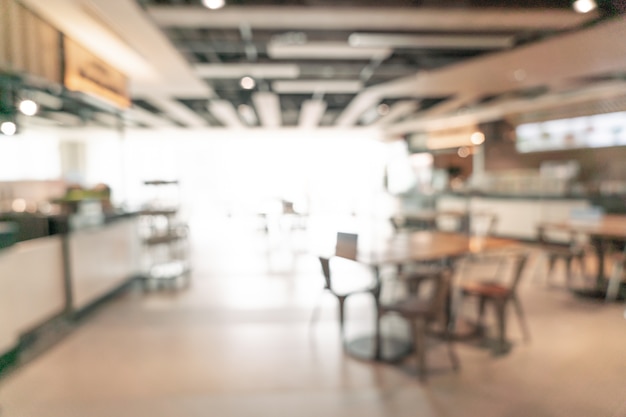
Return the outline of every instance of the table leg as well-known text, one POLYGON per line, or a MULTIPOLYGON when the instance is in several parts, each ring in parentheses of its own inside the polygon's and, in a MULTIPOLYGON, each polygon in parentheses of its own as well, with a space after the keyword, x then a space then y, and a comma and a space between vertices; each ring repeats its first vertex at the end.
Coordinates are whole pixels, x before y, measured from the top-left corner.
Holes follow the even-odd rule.
MULTIPOLYGON (((608 284, 605 274, 605 256, 607 249, 607 240, 599 237, 593 237, 592 241, 596 254, 598 265, 594 288, 588 289, 589 288, 583 289, 575 290, 576 294, 584 297, 598 299, 605 299, 607 294, 608 284)), ((617 297, 618 301, 624 298, 622 297, 617 297)))
POLYGON ((605 285, 605 256, 604 256, 606 249, 606 243, 604 239, 595 239, 594 246, 596 253, 598 265, 596 280, 596 289, 601 290, 605 285))

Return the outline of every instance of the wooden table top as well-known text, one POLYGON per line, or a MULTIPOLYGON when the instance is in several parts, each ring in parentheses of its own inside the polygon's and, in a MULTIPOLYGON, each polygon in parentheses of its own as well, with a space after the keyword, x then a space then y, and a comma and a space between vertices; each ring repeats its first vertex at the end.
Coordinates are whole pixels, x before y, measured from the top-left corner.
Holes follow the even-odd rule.
POLYGON ((605 215, 596 220, 584 220, 572 219, 561 221, 545 222, 541 222, 538 227, 581 233, 596 237, 617 238, 626 239, 626 215, 618 215, 612 214, 610 215, 605 215))
POLYGON ((377 246, 370 254, 360 254, 358 260, 369 264, 402 263, 434 261, 446 258, 457 257, 488 250, 501 249, 511 247, 518 243, 516 240, 492 237, 472 237, 465 234, 434 231, 419 231, 395 235, 377 246))

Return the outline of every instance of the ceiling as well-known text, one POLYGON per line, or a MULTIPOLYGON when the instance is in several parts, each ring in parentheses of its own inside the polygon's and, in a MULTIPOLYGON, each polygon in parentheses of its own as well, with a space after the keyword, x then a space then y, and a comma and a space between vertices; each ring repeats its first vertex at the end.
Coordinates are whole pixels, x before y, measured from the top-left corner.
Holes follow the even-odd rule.
POLYGON ((584 15, 573 12, 570 1, 517 0, 514 7, 506 0, 384 0, 227 0, 227 6, 217 11, 205 8, 196 0, 22 0, 25 4, 128 75, 131 81, 133 107, 124 115, 127 122, 139 127, 227 128, 328 127, 379 126, 396 136, 414 130, 435 128, 446 119, 465 124, 472 114, 488 119, 503 117, 502 109, 520 113, 530 101, 549 109, 563 93, 594 98, 626 93, 621 83, 626 79, 626 46, 616 40, 626 37, 626 28, 619 0, 601 2, 598 10, 584 15), (246 90, 241 83, 243 77, 251 77, 254 85, 246 90))

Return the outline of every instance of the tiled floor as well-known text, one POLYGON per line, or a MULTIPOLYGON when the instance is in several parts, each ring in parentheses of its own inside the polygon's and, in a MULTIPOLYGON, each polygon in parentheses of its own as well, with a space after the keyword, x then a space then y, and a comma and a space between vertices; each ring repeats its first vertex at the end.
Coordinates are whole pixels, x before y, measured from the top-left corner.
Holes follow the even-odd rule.
MULTIPOLYGON (((361 362, 343 354, 338 336, 335 299, 323 296, 320 320, 311 328, 308 318, 321 292, 321 278, 317 260, 309 255, 292 253, 286 239, 271 240, 222 224, 194 228, 194 274, 191 288, 178 291, 130 291, 92 313, 71 334, 42 355, 0 380, 0 403, 2 417, 275 416, 377 416, 622 417, 626 416, 626 323, 623 305, 580 300, 561 288, 549 288, 530 273, 520 291, 532 333, 532 342, 523 344, 517 323, 512 319, 509 328, 513 349, 505 356, 496 356, 475 344, 457 344, 462 368, 457 374, 451 370, 443 346, 435 346, 429 358, 434 370, 425 384, 416 380, 414 364, 410 359, 399 366, 361 362), (230 227, 226 236, 222 227, 230 227)), ((373 317, 370 301, 365 296, 352 300, 349 312, 349 336, 370 330, 373 317)))

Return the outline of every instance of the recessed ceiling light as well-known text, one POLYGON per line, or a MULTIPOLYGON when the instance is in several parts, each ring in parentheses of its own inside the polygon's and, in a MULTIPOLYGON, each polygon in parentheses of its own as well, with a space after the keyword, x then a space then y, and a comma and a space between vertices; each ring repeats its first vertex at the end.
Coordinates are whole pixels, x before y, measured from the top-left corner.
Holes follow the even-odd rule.
POLYGON ((468 147, 463 146, 458 149, 457 153, 459 157, 464 158, 468 157, 470 155, 470 151, 468 147))
POLYGON ((250 90, 254 88, 256 84, 253 78, 248 76, 244 76, 246 77, 242 77, 240 81, 240 85, 243 89, 250 90))
POLYGON ((390 109, 389 105, 383 103, 378 106, 377 107, 377 113, 382 116, 385 115, 386 115, 389 113, 390 109))
POLYGON ((225 0, 202 0, 202 4, 206 7, 213 10, 219 9, 225 6, 225 0))
POLYGON ((472 144, 476 145, 480 145, 481 144, 485 141, 485 137, 483 133, 478 131, 476 132, 475 132, 470 136, 470 140, 472 144))
POLYGON ((587 13, 595 9, 596 9, 597 5, 595 1, 593 0, 577 0, 573 3, 573 7, 576 12, 581 13, 587 13))
POLYGON ((28 116, 32 116, 36 114, 38 110, 38 104, 32 100, 28 99, 24 99, 19 103, 18 107, 20 111, 21 112, 25 115, 28 116))
POLYGON ((16 124, 10 121, 5 121, 0 124, 0 132, 4 134, 4 135, 11 136, 15 134, 17 130, 17 128, 16 124))

